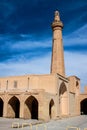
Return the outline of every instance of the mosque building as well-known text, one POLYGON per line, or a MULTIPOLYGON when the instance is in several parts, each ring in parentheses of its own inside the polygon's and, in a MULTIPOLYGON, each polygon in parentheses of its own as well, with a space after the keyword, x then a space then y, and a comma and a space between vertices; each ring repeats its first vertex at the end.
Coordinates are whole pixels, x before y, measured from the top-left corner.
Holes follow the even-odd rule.
POLYGON ((82 114, 87 114, 87 87, 85 87, 85 91, 82 95, 80 92, 80 79, 76 76, 71 76, 67 77, 65 74, 64 59, 64 53, 62 39, 62 34, 63 24, 60 19, 59 12, 55 10, 54 20, 52 24, 53 37, 52 38, 52 50, 51 67, 50 74, 46 74, 40 75, 39 74, 35 75, 14 76, 8 77, 1 77, 0 80, 0 117, 13 118, 14 118, 35 119, 48 121, 48 120, 52 119, 56 119, 66 117, 76 116, 82 114))

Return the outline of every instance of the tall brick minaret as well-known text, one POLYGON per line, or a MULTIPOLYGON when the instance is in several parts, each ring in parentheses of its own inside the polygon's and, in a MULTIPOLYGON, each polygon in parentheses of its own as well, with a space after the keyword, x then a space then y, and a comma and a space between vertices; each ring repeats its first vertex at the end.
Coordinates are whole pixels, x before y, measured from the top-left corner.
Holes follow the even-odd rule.
POLYGON ((64 60, 64 54, 62 40, 62 31, 63 25, 61 21, 60 20, 59 12, 57 11, 55 11, 55 15, 54 20, 52 24, 53 36, 53 44, 52 53, 51 68, 51 73, 57 73, 63 76, 65 76, 64 60))

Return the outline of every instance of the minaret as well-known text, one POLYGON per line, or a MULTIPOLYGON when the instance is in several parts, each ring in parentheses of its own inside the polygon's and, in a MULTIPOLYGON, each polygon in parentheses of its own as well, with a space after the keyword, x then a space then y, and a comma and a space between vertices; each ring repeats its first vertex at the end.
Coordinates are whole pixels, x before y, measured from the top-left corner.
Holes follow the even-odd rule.
POLYGON ((57 11, 55 11, 55 15, 54 20, 52 24, 53 36, 53 42, 52 53, 51 68, 51 73, 57 73, 63 76, 65 76, 64 60, 64 58, 63 46, 62 41, 62 31, 63 25, 61 21, 60 20, 59 12, 57 11))

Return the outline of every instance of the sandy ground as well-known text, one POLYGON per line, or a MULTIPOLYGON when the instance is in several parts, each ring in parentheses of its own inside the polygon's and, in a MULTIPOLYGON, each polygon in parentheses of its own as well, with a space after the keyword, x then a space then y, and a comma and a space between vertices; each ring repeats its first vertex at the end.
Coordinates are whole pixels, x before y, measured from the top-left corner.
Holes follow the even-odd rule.
POLYGON ((0 118, 0 130, 79 130, 78 128, 80 128, 80 130, 85 130, 83 129, 86 128, 87 128, 87 115, 83 115, 81 116, 74 117, 68 118, 66 118, 58 120, 52 120, 46 123, 42 122, 43 121, 31 120, 16 119, 0 118), (30 126, 28 125, 32 123, 32 124, 34 125, 30 126), (15 128, 12 128, 13 127, 15 128))

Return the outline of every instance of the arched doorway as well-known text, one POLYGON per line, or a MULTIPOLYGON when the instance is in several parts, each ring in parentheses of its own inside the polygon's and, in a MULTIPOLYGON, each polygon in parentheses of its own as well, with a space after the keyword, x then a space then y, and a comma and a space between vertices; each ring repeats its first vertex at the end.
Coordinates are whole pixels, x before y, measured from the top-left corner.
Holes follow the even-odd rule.
POLYGON ((14 96, 14 97, 11 98, 8 103, 8 117, 10 117, 19 118, 19 114, 20 112, 19 113, 20 109, 20 103, 18 98, 14 96))
POLYGON ((49 113, 50 119, 52 119, 54 115, 54 102, 52 98, 49 104, 49 113))
POLYGON ((0 97, 0 117, 3 117, 3 101, 0 97))
POLYGON ((36 98, 32 96, 31 96, 28 98, 27 99, 25 102, 25 104, 24 109, 25 107, 24 112, 24 117, 27 118, 34 119, 38 119, 38 102, 36 98))
POLYGON ((87 115, 87 98, 83 100, 80 102, 80 110, 81 114, 83 114, 87 115))
POLYGON ((68 94, 66 86, 64 82, 62 82, 59 89, 59 100, 60 110, 60 114, 63 115, 67 115, 68 113, 68 94))

